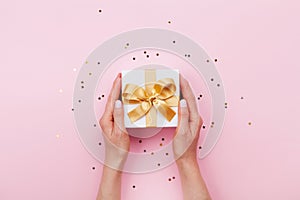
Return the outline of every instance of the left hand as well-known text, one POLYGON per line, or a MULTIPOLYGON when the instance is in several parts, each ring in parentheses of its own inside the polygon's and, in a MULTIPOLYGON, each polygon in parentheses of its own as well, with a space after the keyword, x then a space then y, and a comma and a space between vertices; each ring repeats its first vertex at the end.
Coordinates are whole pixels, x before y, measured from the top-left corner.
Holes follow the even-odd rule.
POLYGON ((126 161, 130 146, 130 139, 128 134, 124 126, 124 112, 122 102, 118 100, 121 88, 121 76, 119 73, 114 82, 110 94, 107 101, 105 110, 103 115, 99 121, 101 127, 103 131, 102 134, 104 135, 105 145, 105 163, 107 166, 121 171, 126 161))

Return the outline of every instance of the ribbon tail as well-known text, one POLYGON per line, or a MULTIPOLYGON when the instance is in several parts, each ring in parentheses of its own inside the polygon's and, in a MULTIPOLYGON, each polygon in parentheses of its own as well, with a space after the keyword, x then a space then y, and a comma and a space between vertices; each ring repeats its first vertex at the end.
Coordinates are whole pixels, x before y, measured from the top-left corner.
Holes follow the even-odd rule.
POLYGON ((141 104, 132 110, 127 114, 132 123, 136 121, 148 113, 151 107, 151 105, 147 102, 142 102, 141 104))
POLYGON ((162 102, 155 104, 156 109, 170 122, 176 114, 176 112, 172 109, 164 102, 160 101, 162 102))

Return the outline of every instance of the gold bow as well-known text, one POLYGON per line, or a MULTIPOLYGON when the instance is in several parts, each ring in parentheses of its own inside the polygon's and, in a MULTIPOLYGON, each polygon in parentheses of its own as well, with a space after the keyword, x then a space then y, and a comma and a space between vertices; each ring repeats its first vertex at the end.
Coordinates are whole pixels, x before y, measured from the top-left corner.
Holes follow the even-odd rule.
POLYGON ((149 112, 153 107, 157 110, 170 122, 176 114, 176 113, 173 109, 169 108, 173 106, 178 106, 178 97, 175 96, 176 86, 173 79, 169 78, 165 78, 154 82, 146 82, 145 89, 137 85, 133 84, 127 84, 124 88, 122 96, 124 104, 141 104, 127 113, 132 123, 136 121, 145 115, 151 114, 150 121, 156 121, 156 112, 149 112))

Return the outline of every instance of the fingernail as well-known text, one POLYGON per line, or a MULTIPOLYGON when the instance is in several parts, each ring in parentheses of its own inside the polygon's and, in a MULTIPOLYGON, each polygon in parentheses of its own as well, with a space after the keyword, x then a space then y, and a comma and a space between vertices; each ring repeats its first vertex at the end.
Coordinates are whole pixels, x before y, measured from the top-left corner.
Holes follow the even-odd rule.
POLYGON ((185 99, 181 99, 183 100, 180 100, 180 107, 187 107, 187 104, 185 99))
POLYGON ((122 104, 120 100, 116 100, 115 103, 115 108, 121 108, 122 104))

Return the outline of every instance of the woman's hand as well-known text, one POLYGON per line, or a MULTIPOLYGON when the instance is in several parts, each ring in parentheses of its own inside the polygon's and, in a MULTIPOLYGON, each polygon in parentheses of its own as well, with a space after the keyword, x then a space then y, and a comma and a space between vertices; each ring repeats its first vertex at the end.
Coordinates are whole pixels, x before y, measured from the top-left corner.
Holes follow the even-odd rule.
POLYGON ((204 180, 201 175, 197 160, 197 145, 200 131, 203 121, 199 114, 196 102, 195 97, 187 81, 180 75, 180 79, 181 91, 184 99, 180 101, 178 126, 176 130, 176 134, 173 140, 173 148, 174 154, 179 172, 181 178, 181 182, 183 195, 184 200, 211 200, 209 193, 205 184, 204 180))
POLYGON ((197 154, 197 146, 199 135, 200 129, 203 123, 202 119, 198 113, 198 110, 196 102, 195 97, 190 87, 188 82, 180 75, 180 81, 181 91, 184 99, 180 101, 178 126, 176 130, 175 136, 173 142, 173 149, 175 158, 177 162, 184 160, 188 160, 195 161, 197 154))
POLYGON ((122 102, 118 99, 120 94, 121 86, 121 76, 119 73, 114 82, 110 94, 108 98, 105 110, 103 115, 99 122, 103 132, 105 143, 105 164, 110 167, 118 170, 122 170, 124 164, 125 164, 130 146, 130 139, 128 134, 124 126, 124 114, 122 102))
POLYGON ((122 104, 120 100, 118 100, 121 88, 121 77, 119 73, 114 82, 109 96, 107 102, 105 110, 103 115, 99 122, 102 129, 105 143, 105 165, 103 168, 102 177, 97 196, 97 200, 121 200, 121 180, 122 170, 127 158, 128 153, 130 145, 130 139, 128 134, 124 126, 123 111, 124 113, 122 104))

